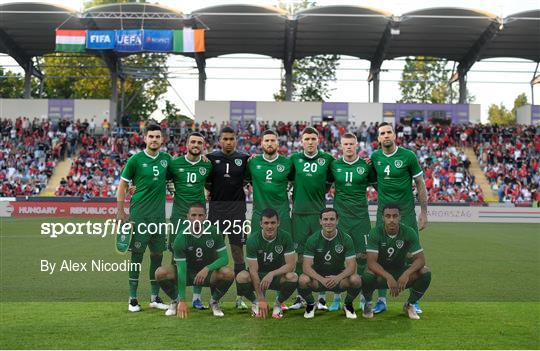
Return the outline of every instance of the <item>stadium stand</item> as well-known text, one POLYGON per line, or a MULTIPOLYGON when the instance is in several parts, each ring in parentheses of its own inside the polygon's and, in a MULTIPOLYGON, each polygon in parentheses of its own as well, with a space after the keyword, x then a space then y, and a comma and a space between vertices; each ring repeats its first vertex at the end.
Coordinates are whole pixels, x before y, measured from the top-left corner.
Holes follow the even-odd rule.
MULTIPOLYGON (((497 192, 499 202, 526 203, 538 200, 540 137, 535 127, 522 126, 506 128, 494 126, 470 125, 439 125, 418 124, 411 126, 396 125, 398 144, 415 152, 424 170, 429 201, 435 203, 483 203, 486 199, 486 193, 478 183, 477 178, 485 176, 471 171, 471 163, 479 164, 493 191, 497 192), (478 161, 469 159, 471 149, 477 154, 478 161)), ((2 183, 2 196, 37 195, 44 189, 56 165, 65 157, 72 157, 72 162, 68 172, 53 193, 58 196, 76 196, 84 199, 115 196, 122 169, 128 157, 143 149, 144 145, 141 131, 145 124, 138 122, 134 128, 115 127, 96 130, 94 121, 59 122, 54 124, 38 120, 30 121, 25 117, 14 120, 1 120, 0 125, 2 138, 0 146, 0 179, 2 183)), ((238 148, 249 153, 261 153, 259 145, 261 130, 274 129, 278 132, 281 154, 288 155, 301 149, 300 134, 308 123, 299 121, 295 123, 273 122, 264 122, 233 126, 238 130, 238 148)), ((354 125, 333 122, 315 125, 320 134, 321 148, 336 157, 340 156, 339 137, 348 131, 357 135, 360 145, 360 157, 367 157, 379 146, 376 137, 377 123, 354 125)), ((197 131, 205 135, 208 142, 207 147, 209 151, 218 149, 218 132, 223 126, 206 122, 198 123, 185 121, 168 123, 164 120, 161 124, 166 136, 162 150, 179 156, 186 152, 185 141, 190 132, 197 131)), ((369 188, 367 193, 369 201, 377 201, 376 189, 369 188)), ((251 190, 248 185, 246 192, 251 200, 251 190)), ((327 196, 330 202, 333 196, 332 189, 327 196)))
POLYGON ((538 189, 540 182, 539 162, 540 156, 540 133, 537 127, 531 126, 519 126, 509 127, 491 126, 477 126, 475 130, 474 149, 481 165, 494 190, 498 193, 499 202, 512 203, 528 203, 540 200, 538 189))

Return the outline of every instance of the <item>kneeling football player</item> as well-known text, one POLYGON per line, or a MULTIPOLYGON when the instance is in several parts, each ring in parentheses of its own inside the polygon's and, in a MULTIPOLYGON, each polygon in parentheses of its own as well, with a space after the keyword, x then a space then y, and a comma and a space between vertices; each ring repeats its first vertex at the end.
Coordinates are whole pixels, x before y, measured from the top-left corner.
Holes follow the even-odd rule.
POLYGON ((344 308, 346 317, 352 319, 356 318, 353 302, 360 292, 362 282, 361 278, 356 272, 357 266, 355 248, 352 238, 347 234, 337 230, 338 218, 337 212, 331 208, 326 208, 320 212, 320 223, 322 230, 311 235, 305 245, 303 267, 303 273, 299 279, 299 291, 302 297, 306 300, 307 304, 304 315, 305 318, 314 318, 315 302, 312 291, 332 291, 339 293, 346 290, 347 294, 344 308))
POLYGON ((267 289, 278 291, 272 314, 273 319, 283 317, 282 303, 288 299, 297 288, 298 276, 294 271, 296 263, 294 247, 290 233, 279 229, 280 223, 278 213, 273 209, 267 208, 262 211, 260 223, 262 230, 249 236, 246 245, 248 271, 241 271, 236 278, 240 294, 253 302, 252 314, 257 317, 266 318, 268 311, 268 304, 264 294, 267 289))
POLYGON ((373 318, 372 296, 374 289, 390 289, 391 295, 396 297, 405 289, 410 288, 410 295, 403 309, 410 319, 420 319, 414 306, 427 290, 431 281, 431 272, 425 265, 425 257, 419 241, 419 236, 415 230, 401 223, 399 204, 388 203, 383 207, 383 226, 376 227, 371 230, 368 239, 366 248, 367 256, 367 268, 362 275, 364 284, 362 290, 366 301, 362 317, 373 318), (407 254, 412 255, 413 262, 408 265, 407 254))
POLYGON ((171 265, 159 268, 156 272, 156 277, 161 287, 173 300, 165 314, 169 316, 176 314, 180 318, 187 317, 188 310, 186 302, 186 286, 203 286, 210 287, 212 295, 210 305, 214 316, 220 317, 224 315, 219 305, 219 300, 227 291, 234 280, 234 272, 227 266, 228 262, 227 250, 223 238, 214 226, 206 225, 206 209, 203 203, 193 203, 188 210, 188 222, 179 229, 173 245, 173 249, 175 266, 171 265))

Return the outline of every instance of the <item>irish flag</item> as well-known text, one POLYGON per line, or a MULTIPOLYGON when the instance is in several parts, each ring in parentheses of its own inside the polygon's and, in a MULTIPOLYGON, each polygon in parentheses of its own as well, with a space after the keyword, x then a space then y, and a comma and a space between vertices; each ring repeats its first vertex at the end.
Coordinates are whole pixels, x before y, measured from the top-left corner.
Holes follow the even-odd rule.
POLYGON ((173 52, 205 52, 204 33, 204 29, 197 29, 185 28, 182 30, 173 30, 173 52))
POLYGON ((63 52, 81 52, 85 51, 86 30, 56 30, 56 51, 63 52))

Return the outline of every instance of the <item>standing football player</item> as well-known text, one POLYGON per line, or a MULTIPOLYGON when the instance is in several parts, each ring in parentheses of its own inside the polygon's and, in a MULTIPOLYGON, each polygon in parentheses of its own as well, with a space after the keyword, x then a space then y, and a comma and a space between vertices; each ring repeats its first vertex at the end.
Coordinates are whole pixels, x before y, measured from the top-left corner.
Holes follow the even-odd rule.
MULTIPOLYGON (((365 247, 371 226, 368 210, 368 203, 366 195, 366 190, 369 185, 376 182, 376 174, 371 165, 366 163, 357 153, 358 143, 356 136, 350 133, 345 133, 340 140, 343 156, 339 159, 332 162, 331 169, 334 180, 335 192, 333 207, 340 215, 338 230, 351 236, 355 245, 357 256, 358 275, 362 273, 366 265, 366 260, 365 247)), ((330 307, 330 311, 335 311, 340 309, 340 295, 335 293, 333 302, 330 307)))
MULTIPOLYGON (((133 226, 133 232, 128 245, 131 252, 131 262, 141 264, 147 245, 150 250, 150 266, 149 273, 151 288, 151 297, 149 307, 153 308, 166 309, 167 307, 158 295, 160 287, 155 278, 156 269, 161 265, 163 252, 166 248, 166 233, 147 234, 148 224, 154 224, 165 223, 166 182, 168 165, 171 161, 170 154, 159 151, 163 141, 162 131, 159 125, 151 124, 144 130, 144 139, 146 146, 144 150, 130 157, 123 170, 117 193, 117 219, 125 223, 128 217, 124 209, 124 203, 129 183, 133 184, 136 189, 130 201, 130 213, 129 218, 133 226)), ((129 270, 129 296, 128 311, 137 312, 142 309, 138 303, 137 292, 140 271, 136 270, 129 270)))
MULTIPOLYGON (((225 127, 220 130, 219 141, 221 150, 206 155, 212 164, 212 172, 208 180, 207 188, 210 192, 209 213, 209 219, 212 223, 219 222, 219 229, 222 234, 228 235, 229 242, 234 263, 234 270, 235 276, 245 268, 243 249, 246 236, 244 223, 246 219, 246 196, 244 188, 249 155, 236 151, 237 141, 235 131, 229 127, 225 127)), ((236 297, 236 305, 237 309, 247 309, 247 306, 240 296, 236 297)))
MULTIPOLYGON (((293 192, 292 227, 293 241, 295 245, 295 249, 298 255, 297 274, 302 273, 302 258, 305 244, 309 235, 320 230, 320 224, 319 217, 320 211, 326 208, 326 202, 325 195, 330 187, 332 180, 331 170, 330 166, 334 159, 331 155, 318 149, 319 141, 319 134, 317 130, 311 127, 306 127, 301 134, 301 141, 303 150, 290 156, 293 166, 294 185, 293 192)), ((323 310, 327 309, 324 291, 321 291, 317 308, 323 310)), ((288 308, 293 309, 299 309, 303 307, 304 303, 301 296, 297 296, 295 303, 288 308)))
POLYGON ((288 194, 289 177, 291 176, 292 166, 291 160, 277 153, 279 147, 277 135, 274 131, 267 130, 262 133, 262 139, 261 143, 263 154, 255 156, 248 161, 248 177, 251 181, 253 188, 253 214, 252 219, 251 234, 256 234, 260 232, 261 214, 264 209, 269 208, 275 209, 279 214, 280 230, 286 231, 292 235, 288 194))
MULTIPOLYGON (((377 174, 378 207, 377 214, 377 226, 382 225, 383 207, 389 203, 396 203, 400 206, 401 220, 404 224, 416 230, 423 230, 427 223, 427 191, 423 176, 423 171, 413 151, 395 145, 396 135, 391 124, 384 122, 378 126, 378 140, 381 148, 372 153, 371 158, 373 166, 377 174), (415 202, 412 185, 413 179, 416 186, 420 208, 420 213, 418 217, 418 226, 415 211, 415 202)), ((387 290, 379 290, 379 298, 374 309, 374 313, 381 313, 387 309, 385 296, 387 290)), ((415 305, 417 312, 422 313, 419 306, 415 305)))
POLYGON ((303 273, 299 278, 298 289, 307 303, 304 315, 305 318, 313 318, 315 310, 315 301, 312 295, 312 291, 333 291, 338 294, 346 289, 347 293, 344 306, 346 317, 350 319, 357 319, 353 304, 353 302, 360 292, 362 282, 361 277, 357 274, 356 253, 353 241, 350 236, 337 229, 339 216, 334 208, 326 208, 320 212, 320 224, 323 230, 318 230, 309 237, 305 245, 303 265, 303 273))
POLYGON ((278 213, 274 209, 268 208, 262 210, 260 214, 260 226, 262 230, 256 233, 251 233, 247 241, 246 246, 248 265, 248 271, 243 271, 237 275, 236 279, 243 295, 253 303, 253 316, 266 318, 268 311, 268 305, 265 295, 267 289, 278 291, 272 314, 272 318, 282 318, 283 314, 282 307, 283 302, 287 300, 297 287, 298 275, 294 272, 296 260, 292 239, 290 233, 280 229, 280 222, 278 213))
POLYGON ((383 224, 372 229, 369 236, 366 250, 368 269, 362 274, 363 286, 362 290, 366 301, 362 317, 373 318, 372 301, 372 292, 377 288, 387 288, 391 290, 391 295, 397 297, 404 289, 409 288, 410 295, 403 309, 410 319, 420 319, 414 306, 425 293, 431 283, 431 272, 425 265, 425 256, 419 241, 419 237, 416 230, 404 224, 400 215, 400 204, 386 203, 382 209, 383 215, 383 224), (408 255, 412 255, 412 263, 409 264, 408 255))
MULTIPOLYGON (((194 202, 206 203, 205 194, 205 183, 211 172, 212 166, 210 162, 203 160, 202 155, 205 145, 205 139, 200 133, 194 132, 189 135, 186 142, 187 146, 187 154, 182 156, 173 158, 169 166, 169 174, 173 181, 175 192, 171 218, 171 222, 177 228, 181 227, 178 224, 187 219, 188 206, 194 202)), ((201 299, 202 286, 193 286, 194 291, 192 304, 195 309, 205 309, 201 299)), ((172 246, 178 233, 171 233, 169 240, 171 252, 172 246)))

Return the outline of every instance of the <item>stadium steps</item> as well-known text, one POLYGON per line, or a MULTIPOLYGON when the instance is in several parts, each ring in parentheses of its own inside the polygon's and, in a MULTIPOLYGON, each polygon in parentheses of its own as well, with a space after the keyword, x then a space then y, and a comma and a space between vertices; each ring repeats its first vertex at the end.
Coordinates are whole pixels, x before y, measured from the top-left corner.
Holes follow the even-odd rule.
POLYGON ((465 148, 465 153, 471 163, 469 169, 470 173, 475 176, 475 181, 480 187, 484 195, 484 200, 487 202, 498 202, 498 197, 496 193, 492 190, 491 185, 481 168, 478 160, 473 148, 471 147, 465 148))
POLYGON ((57 164, 51 177, 48 182, 46 188, 38 196, 54 196, 56 190, 60 184, 60 181, 68 176, 71 168, 72 162, 72 158, 67 158, 57 164))

